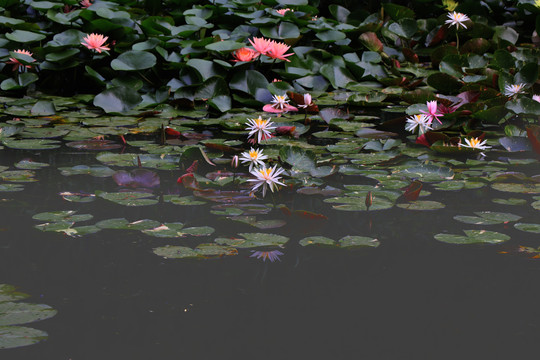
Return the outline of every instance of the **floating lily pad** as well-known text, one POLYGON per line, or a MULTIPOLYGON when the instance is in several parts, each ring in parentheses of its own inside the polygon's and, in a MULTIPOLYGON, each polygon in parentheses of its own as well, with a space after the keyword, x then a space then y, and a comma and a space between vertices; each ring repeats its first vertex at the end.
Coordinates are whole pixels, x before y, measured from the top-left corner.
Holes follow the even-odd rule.
POLYGON ((539 233, 540 235, 540 224, 526 223, 517 223, 513 226, 517 229, 522 231, 534 233, 539 233))
POLYGON ((35 220, 53 222, 63 221, 72 222, 77 222, 86 221, 91 219, 94 217, 90 214, 85 214, 75 215, 77 211, 71 210, 67 210, 65 211, 45 212, 37 214, 32 217, 35 220))
POLYGON ((377 247, 381 244, 380 243, 377 239, 369 238, 371 237, 355 236, 345 236, 338 241, 340 246, 343 248, 358 247, 377 247))
POLYGON ((134 222, 130 222, 124 218, 117 218, 113 219, 109 219, 100 221, 94 225, 102 229, 120 229, 143 230, 152 229, 160 225, 160 222, 146 219, 140 220, 134 222))
POLYGON ((44 331, 31 328, 27 327, 15 326, 0 326, 0 349, 6 349, 19 347, 31 345, 39 342, 47 338, 48 334, 44 331))
POLYGON ((35 174, 33 171, 29 170, 13 170, 11 171, 6 171, 0 172, 0 178, 5 181, 16 182, 34 182, 38 180, 34 178, 35 174))
POLYGON ((177 222, 175 223, 165 223, 157 227, 150 229, 143 230, 143 233, 157 237, 175 238, 179 237, 183 237, 188 235, 197 236, 206 236, 212 234, 215 230, 214 228, 206 226, 185 228, 183 223, 177 222))
POLYGON ((321 236, 310 236, 312 237, 307 237, 300 240, 299 243, 302 246, 315 245, 336 246, 337 244, 334 240, 327 237, 321 236))
POLYGON ((15 301, 24 299, 29 297, 30 295, 16 291, 16 287, 6 284, 0 284, 0 303, 3 302, 15 301))
POLYGON ((40 150, 55 149, 61 147, 61 142, 56 140, 32 139, 17 140, 11 139, 5 139, 1 142, 6 146, 13 149, 30 150, 40 150))
POLYGON ((16 303, 14 302, 2 302, 0 305, 0 326, 24 324, 46 319, 56 315, 57 311, 48 305, 42 304, 16 303))
POLYGON ((193 205, 193 206, 206 204, 206 202, 205 201, 197 200, 194 196, 190 196, 168 195, 164 195, 163 197, 163 201, 165 202, 169 202, 176 205, 189 206, 193 205))
POLYGON ((492 188, 499 191, 508 192, 518 193, 531 194, 540 194, 540 184, 536 183, 492 183, 492 188))
POLYGON ((101 151, 122 148, 123 146, 111 140, 105 140, 89 139, 91 140, 86 140, 71 142, 67 143, 66 146, 77 149, 84 150, 88 150, 101 151))
POLYGON ((46 163, 36 162, 31 160, 25 159, 20 161, 15 164, 15 167, 19 169, 30 170, 39 169, 50 166, 46 163))
POLYGON ((510 240, 509 236, 497 232, 484 230, 464 230, 465 236, 462 235, 446 234, 441 233, 434 236, 436 240, 447 243, 458 244, 471 244, 484 243, 495 244, 510 240))
POLYGON ((121 205, 130 206, 144 206, 153 205, 158 203, 158 199, 152 193, 138 192, 112 192, 96 191, 96 196, 116 203, 121 205))
POLYGON ((153 252, 157 255, 167 258, 175 259, 190 258, 197 258, 202 259, 212 257, 216 257, 236 255, 238 254, 236 248, 228 246, 222 246, 210 243, 211 244, 201 244, 194 249, 182 246, 167 246, 155 248, 153 252))
POLYGON ((504 205, 524 205, 528 202, 525 199, 513 198, 504 199, 500 198, 496 198, 491 200, 495 203, 496 203, 504 205))
POLYGON ((13 192, 20 191, 24 190, 24 186, 20 184, 0 184, 0 192, 13 192))
POLYGON ((65 176, 80 175, 90 175, 96 177, 108 177, 114 175, 115 171, 108 167, 96 165, 89 166, 85 165, 78 165, 71 167, 62 167, 58 168, 61 172, 61 174, 65 176))
POLYGON ((416 201, 412 201, 408 203, 403 203, 397 204, 397 207, 399 207, 406 210, 436 210, 444 208, 445 206, 443 203, 435 201, 423 200, 420 200, 416 201))
POLYGON ((509 213, 494 212, 488 211, 484 211, 482 212, 475 212, 476 216, 454 216, 454 219, 461 222, 472 224, 483 225, 487 225, 504 223, 516 221, 522 218, 520 216, 509 213))
MULTIPOLYGON (((324 199, 324 202, 334 203, 338 203, 340 205, 333 205, 332 207, 337 210, 348 211, 367 211, 368 209, 365 203, 365 198, 357 197, 338 197, 336 198, 324 199)), ((391 208, 394 206, 394 202, 382 197, 375 197, 370 207, 369 206, 369 211, 383 210, 391 208)))
POLYGON ((397 174, 405 176, 411 178, 417 178, 422 181, 426 182, 435 181, 443 179, 451 179, 454 177, 454 173, 451 169, 447 167, 443 167, 435 165, 427 164, 428 165, 423 165, 411 167, 401 170, 397 174))
POLYGON ((227 218, 236 221, 241 222, 261 229, 265 229, 278 228, 286 225, 286 221, 278 219, 272 220, 257 220, 255 216, 236 216, 232 217, 227 218))
POLYGON ((227 245, 238 248, 249 248, 267 246, 280 246, 286 243, 290 238, 283 236, 274 234, 260 233, 242 233, 237 234, 245 239, 239 238, 218 238, 213 241, 221 245, 227 245))

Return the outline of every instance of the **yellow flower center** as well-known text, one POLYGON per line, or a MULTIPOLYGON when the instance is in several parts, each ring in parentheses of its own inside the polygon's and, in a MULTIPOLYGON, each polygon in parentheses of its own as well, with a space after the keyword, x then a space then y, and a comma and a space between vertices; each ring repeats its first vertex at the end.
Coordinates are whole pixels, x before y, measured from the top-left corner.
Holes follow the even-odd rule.
POLYGON ((250 155, 251 159, 255 159, 258 158, 259 154, 258 155, 258 151, 254 150, 256 151, 250 151, 249 153, 249 157, 250 155))

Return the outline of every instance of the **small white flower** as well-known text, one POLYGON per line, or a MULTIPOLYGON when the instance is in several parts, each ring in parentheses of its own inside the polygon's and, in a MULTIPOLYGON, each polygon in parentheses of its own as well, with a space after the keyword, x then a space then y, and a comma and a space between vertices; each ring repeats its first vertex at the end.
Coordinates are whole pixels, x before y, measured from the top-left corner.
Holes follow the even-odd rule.
POLYGON ((514 96, 520 93, 523 93, 523 90, 525 86, 525 84, 521 83, 519 84, 505 85, 505 90, 504 94, 509 97, 514 96))
POLYGON ((279 110, 282 110, 286 108, 288 104, 289 100, 287 100, 287 95, 273 95, 273 98, 271 102, 273 104, 272 107, 279 110))
POLYGON ((462 146, 467 147, 473 149, 485 150, 491 148, 491 146, 487 146, 486 144, 486 140, 481 140, 477 138, 473 138, 469 139, 465 138, 465 140, 466 144, 462 144, 462 146))
POLYGON ((264 162, 261 160, 264 160, 268 158, 268 156, 263 154, 263 151, 259 149, 254 150, 256 149, 250 148, 252 149, 248 152, 244 152, 241 154, 240 161, 243 163, 249 163, 249 171, 251 171, 255 165, 262 166, 264 166, 264 162))
POLYGON ((532 99, 538 102, 540 102, 540 95, 533 95, 532 99))
POLYGON ((254 182, 254 187, 250 190, 253 192, 257 190, 262 185, 263 197, 265 196, 267 187, 273 192, 275 187, 277 190, 277 185, 286 186, 278 180, 282 179, 279 175, 285 170, 281 168, 277 169, 275 165, 273 168, 268 168, 264 167, 250 171, 250 173, 256 177, 256 179, 249 179, 246 181, 254 182))
POLYGON ((248 138, 256 134, 257 142, 260 143, 261 141, 272 137, 270 131, 276 128, 272 127, 273 123, 269 120, 271 119, 263 120, 260 115, 257 119, 248 119, 247 123, 249 126, 245 129, 250 131, 248 137, 248 138))
POLYGON ((470 20, 470 18, 466 15, 462 13, 458 13, 454 11, 449 13, 448 13, 447 17, 450 19, 445 21, 446 24, 449 24, 449 26, 456 25, 456 28, 459 29, 460 25, 466 29, 467 28, 463 23, 470 20))
POLYGON ((407 118, 405 128, 407 131, 414 132, 417 126, 419 129, 419 135, 424 134, 427 130, 431 130, 432 129, 429 124, 430 124, 430 120, 427 115, 421 114, 417 114, 407 118))

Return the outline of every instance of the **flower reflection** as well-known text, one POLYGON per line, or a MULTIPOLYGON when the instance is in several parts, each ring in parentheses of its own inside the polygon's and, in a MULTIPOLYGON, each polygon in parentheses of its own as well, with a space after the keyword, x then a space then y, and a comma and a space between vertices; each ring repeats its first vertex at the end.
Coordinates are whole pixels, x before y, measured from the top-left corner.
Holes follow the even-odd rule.
POLYGON ((272 262, 276 261, 281 261, 279 257, 280 256, 284 255, 281 251, 277 250, 267 251, 252 251, 253 254, 249 256, 252 257, 257 257, 255 258, 260 259, 262 258, 265 262, 267 258, 268 259, 272 262))

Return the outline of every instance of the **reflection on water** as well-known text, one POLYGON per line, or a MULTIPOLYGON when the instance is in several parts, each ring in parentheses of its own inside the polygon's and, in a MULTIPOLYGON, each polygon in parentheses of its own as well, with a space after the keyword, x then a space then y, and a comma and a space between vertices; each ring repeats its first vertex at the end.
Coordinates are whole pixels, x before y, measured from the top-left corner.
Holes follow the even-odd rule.
MULTIPOLYGON (((369 211, 340 211, 324 199, 344 195, 299 195, 287 188, 263 200, 250 200, 249 205, 269 205, 265 213, 241 214, 256 218, 233 221, 227 217, 239 216, 226 207, 211 208, 214 204, 199 205, 179 205, 161 200, 161 195, 193 196, 193 192, 175 183, 179 173, 157 170, 161 185, 155 193, 157 205, 129 207, 98 197, 91 202, 67 202, 62 196, 86 197, 98 190, 114 194, 119 188, 112 178, 87 175, 62 176, 56 168, 95 163, 95 155, 36 152, 34 160, 52 165, 36 172, 37 183, 24 183, 24 191, 2 193, 0 226, 2 230, 0 260, 3 282, 16 285, 58 310, 58 315, 34 326, 49 333, 49 340, 29 347, 1 351, 5 359, 132 359, 285 358, 340 359, 344 358, 393 359, 521 358, 535 350, 539 335, 540 264, 518 246, 537 247, 538 234, 514 228, 515 220, 481 225, 454 220, 454 216, 482 217, 474 212, 487 211, 516 214, 522 223, 538 223, 538 211, 531 206, 537 195, 497 191, 487 187, 447 191, 425 182, 419 199, 445 204, 444 209, 415 211, 405 206, 376 211, 377 198, 391 201, 390 194, 375 194, 369 211), (122 230, 107 228, 79 237, 63 231, 38 231, 34 214, 71 209, 94 217, 75 226, 90 226, 104 220, 124 218, 130 222, 146 219, 162 224, 182 222, 181 229, 211 227, 216 230, 209 236, 155 237, 136 229, 122 230), (155 248, 169 246, 195 247, 221 237, 233 242, 258 241, 238 235, 265 232, 288 237, 290 241, 268 248, 237 247, 237 255, 213 257, 207 260, 167 259, 153 254, 155 248), (512 239, 500 244, 455 245, 434 240, 436 233, 463 235, 463 230, 484 230, 505 234, 512 239), (339 241, 350 236, 377 241, 378 246, 346 247, 339 241), (264 231, 252 224, 273 220, 264 231), (325 237, 319 244, 308 243, 311 237, 325 237)), ((347 192, 356 191, 363 207, 366 197, 362 188, 345 188, 339 181, 349 185, 374 184, 373 180, 353 175, 337 176, 331 185, 347 192)), ((9 166, 29 155, 5 150, 2 165, 9 166)), ((522 166, 518 170, 534 176, 535 164, 522 166)), ((354 199, 340 204, 357 206, 354 199)))

